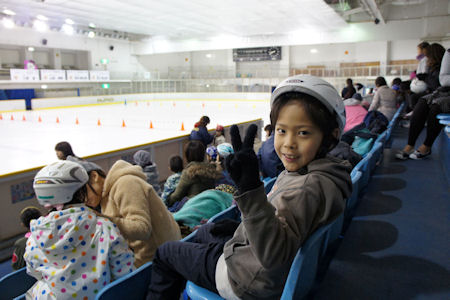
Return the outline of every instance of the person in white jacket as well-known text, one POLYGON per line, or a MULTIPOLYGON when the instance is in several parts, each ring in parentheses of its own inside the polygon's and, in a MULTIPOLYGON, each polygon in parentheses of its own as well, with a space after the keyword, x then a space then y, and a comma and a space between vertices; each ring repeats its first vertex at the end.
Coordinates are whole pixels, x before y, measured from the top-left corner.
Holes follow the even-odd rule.
POLYGON ((53 209, 48 215, 30 222, 31 235, 27 242, 24 257, 27 264, 27 273, 38 280, 26 294, 26 299, 94 299, 97 293, 110 282, 133 271, 134 256, 115 224, 84 205, 87 193, 88 174, 80 164, 70 161, 60 161, 49 165, 40 170, 35 177, 33 185, 38 202, 45 207, 53 209))

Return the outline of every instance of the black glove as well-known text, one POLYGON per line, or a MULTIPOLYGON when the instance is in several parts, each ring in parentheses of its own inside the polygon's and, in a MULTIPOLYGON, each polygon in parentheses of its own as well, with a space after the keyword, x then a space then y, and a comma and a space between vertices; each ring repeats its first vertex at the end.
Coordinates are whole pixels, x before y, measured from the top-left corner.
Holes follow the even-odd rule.
POLYGON ((228 236, 233 235, 240 223, 240 222, 230 219, 223 219, 214 224, 210 231, 211 234, 217 236, 228 236))
POLYGON ((253 145, 257 130, 257 126, 253 124, 249 126, 243 142, 242 143, 239 131, 236 125, 231 126, 230 131, 232 145, 235 153, 228 156, 225 162, 226 168, 233 180, 236 184, 240 193, 242 193, 256 188, 262 184, 259 177, 259 166, 257 157, 253 149, 253 145))

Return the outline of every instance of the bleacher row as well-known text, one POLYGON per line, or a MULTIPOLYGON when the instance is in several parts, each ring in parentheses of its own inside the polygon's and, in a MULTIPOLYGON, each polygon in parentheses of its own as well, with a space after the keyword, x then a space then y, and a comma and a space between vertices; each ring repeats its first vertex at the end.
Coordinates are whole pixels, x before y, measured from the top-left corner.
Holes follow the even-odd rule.
MULTIPOLYGON (((353 188, 352 194, 347 201, 344 213, 332 222, 319 228, 309 237, 298 251, 292 264, 281 298, 282 300, 293 299, 300 299, 306 296, 314 285, 319 268, 325 259, 329 259, 330 249, 344 237, 346 227, 351 221, 355 209, 362 198, 371 176, 378 164, 383 160, 383 148, 390 148, 392 141, 392 131, 398 123, 400 115, 405 106, 404 102, 399 108, 385 131, 378 136, 371 149, 353 169, 351 173, 353 188)), ((133 272, 107 285, 97 294, 96 299, 145 299, 151 276, 152 262, 148 262, 133 272)), ((26 274, 26 267, 0 278, 0 299, 26 299, 24 294, 34 283, 36 279, 26 274)), ((212 292, 198 286, 188 280, 183 296, 184 299, 204 299, 213 300, 224 299, 212 292)), ((209 223, 228 218, 240 221, 240 213, 238 207, 234 205, 209 219, 209 223)), ((267 178, 263 180, 266 193, 269 193, 277 178, 267 178)), ((450 114, 439 116, 442 120, 446 121, 446 130, 448 134, 450 114)), ((192 240, 196 233, 196 230, 181 241, 187 242, 192 240)))

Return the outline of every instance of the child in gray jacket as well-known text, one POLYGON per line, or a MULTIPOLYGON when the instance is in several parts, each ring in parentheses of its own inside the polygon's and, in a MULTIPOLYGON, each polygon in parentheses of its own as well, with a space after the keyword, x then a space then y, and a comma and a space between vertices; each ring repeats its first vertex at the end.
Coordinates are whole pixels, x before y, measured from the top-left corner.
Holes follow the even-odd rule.
POLYGON ((229 129, 235 153, 226 158, 226 166, 238 189, 235 199, 242 214, 242 221, 232 235, 225 238, 223 233, 208 224, 201 227, 197 233, 196 243, 169 242, 159 247, 153 261, 151 281, 147 299, 178 299, 187 279, 228 299, 278 299, 281 295, 294 257, 306 239, 318 228, 337 218, 344 210, 345 200, 351 193, 352 185, 350 175, 351 165, 346 161, 327 156, 328 152, 337 144, 345 124, 345 110, 341 99, 335 88, 322 79, 310 76, 302 75, 286 79, 273 92, 271 100, 271 122, 274 127, 275 149, 285 169, 278 177, 270 193, 266 196, 263 185, 259 178, 258 160, 253 150, 253 144, 258 127, 250 125, 242 142, 238 128, 235 124, 229 129))

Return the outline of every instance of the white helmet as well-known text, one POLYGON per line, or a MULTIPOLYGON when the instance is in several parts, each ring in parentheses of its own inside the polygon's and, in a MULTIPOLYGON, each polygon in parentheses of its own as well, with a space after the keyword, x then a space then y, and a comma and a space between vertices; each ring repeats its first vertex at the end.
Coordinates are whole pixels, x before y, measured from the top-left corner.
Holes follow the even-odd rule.
POLYGON ((279 84, 272 94, 270 103, 272 108, 274 103, 282 94, 290 92, 297 92, 310 95, 318 100, 333 114, 336 112, 336 118, 340 131, 341 136, 345 126, 346 120, 345 108, 341 97, 334 87, 326 81, 320 78, 308 75, 297 75, 286 79, 279 84))
POLYGON ((39 171, 34 178, 33 187, 38 201, 42 206, 49 205, 63 204, 71 201, 75 192, 89 181, 89 176, 83 167, 79 164, 71 161, 63 160, 50 164, 39 171))
POLYGON ((414 79, 413 79, 410 85, 410 90, 414 93, 419 94, 425 92, 427 88, 427 84, 423 81, 416 78, 414 79))

